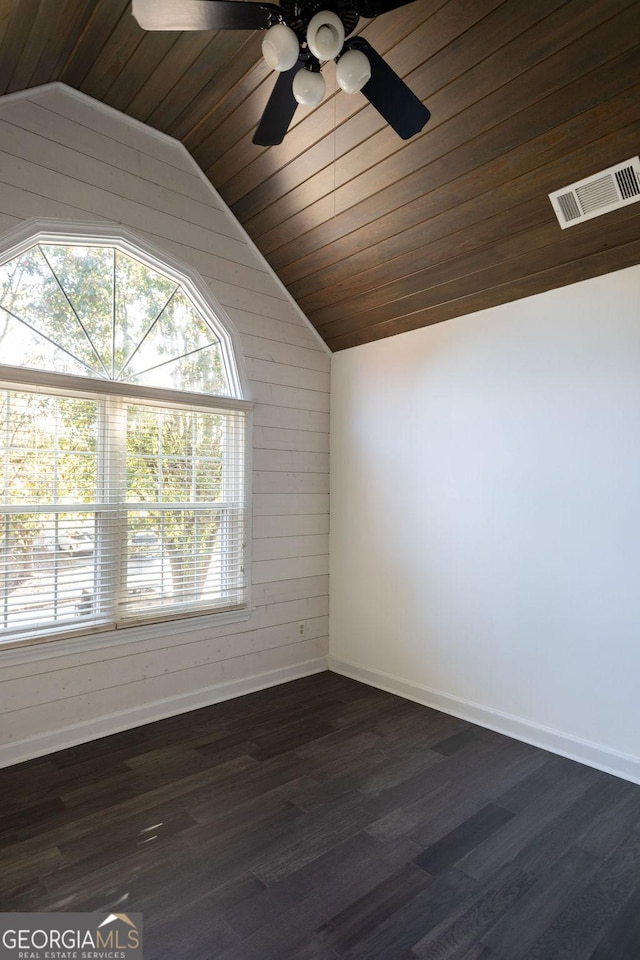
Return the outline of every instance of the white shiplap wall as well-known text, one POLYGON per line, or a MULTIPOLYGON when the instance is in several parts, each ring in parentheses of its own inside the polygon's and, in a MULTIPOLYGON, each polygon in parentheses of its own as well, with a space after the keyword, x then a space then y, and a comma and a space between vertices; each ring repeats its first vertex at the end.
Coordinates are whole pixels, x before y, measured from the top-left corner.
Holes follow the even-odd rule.
POLYGON ((198 271, 232 320, 240 336, 254 410, 252 616, 246 621, 203 629, 194 620, 188 630, 178 628, 170 640, 149 634, 136 641, 20 662, 0 650, 0 765, 324 668, 328 650, 328 561, 329 353, 224 204, 180 144, 58 83, 0 99, 0 234, 32 217, 121 223, 198 271), (304 622, 304 638, 299 636, 299 623, 304 622))

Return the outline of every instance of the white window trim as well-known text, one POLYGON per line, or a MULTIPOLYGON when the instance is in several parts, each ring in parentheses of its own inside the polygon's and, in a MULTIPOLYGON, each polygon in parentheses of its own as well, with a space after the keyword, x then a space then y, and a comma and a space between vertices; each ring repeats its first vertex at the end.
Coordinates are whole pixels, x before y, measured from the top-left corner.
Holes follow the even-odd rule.
MULTIPOLYGON (((238 396, 232 397, 205 395, 186 391, 179 391, 180 397, 190 404, 213 410, 216 405, 221 409, 247 411, 248 425, 245 453, 246 523, 248 532, 246 552, 247 586, 247 605, 239 609, 171 617, 138 625, 101 629, 69 636, 52 635, 41 638, 17 639, 0 644, 0 665, 6 666, 44 659, 62 657, 102 648, 148 640, 164 641, 169 637, 194 631, 207 630, 230 623, 246 621, 252 616, 251 596, 252 538, 250 534, 252 522, 252 413, 254 405, 250 398, 239 335, 227 313, 199 274, 185 263, 123 225, 104 222, 72 221, 43 218, 30 218, 0 237, 0 266, 39 243, 73 244, 90 243, 101 245, 115 244, 153 269, 172 277, 188 291, 198 309, 207 315, 213 312, 218 320, 216 328, 220 335, 224 362, 230 388, 238 396)), ((176 391, 53 373, 0 364, 0 379, 19 384, 80 390, 160 401, 176 402, 176 391)))
POLYGON ((40 218, 31 218, 4 234, 0 239, 0 266, 19 255, 38 243, 75 244, 83 243, 101 245, 116 243, 127 253, 147 264, 150 268, 168 275, 187 290, 197 307, 206 315, 213 312, 217 318, 225 367, 232 393, 249 401, 250 394, 243 362, 243 354, 239 336, 232 321, 209 287, 196 271, 180 260, 141 236, 121 225, 103 222, 68 221, 40 218))
POLYGON ((16 665, 41 660, 75 655, 90 651, 126 644, 157 640, 160 644, 165 645, 167 639, 176 637, 178 631, 181 637, 192 632, 211 631, 215 628, 232 623, 247 621, 253 614, 255 608, 248 606, 238 610, 219 613, 208 613, 141 625, 123 627, 116 630, 95 631, 65 638, 55 637, 26 641, 12 641, 0 647, 0 666, 16 665), (179 631, 175 625, 179 623, 179 631))

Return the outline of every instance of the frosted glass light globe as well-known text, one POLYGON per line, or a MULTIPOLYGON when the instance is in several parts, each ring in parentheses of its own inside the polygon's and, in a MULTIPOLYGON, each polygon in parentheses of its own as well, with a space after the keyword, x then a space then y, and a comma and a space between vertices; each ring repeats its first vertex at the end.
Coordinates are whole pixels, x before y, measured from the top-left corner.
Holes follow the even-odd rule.
POLYGON ((292 68, 298 59, 299 51, 299 42, 293 30, 285 24, 276 24, 267 30, 262 42, 262 51, 264 59, 270 68, 281 72, 292 68))
POLYGON ((315 106, 320 103, 324 96, 326 87, 324 79, 321 73, 317 72, 312 72, 305 69, 300 69, 295 75, 293 80, 292 89, 295 100, 300 104, 310 106, 315 106))
POLYGON ((355 49, 350 49, 338 60, 336 71, 336 80, 341 89, 347 93, 353 93, 362 89, 371 77, 371 66, 368 58, 362 51, 355 49))
POLYGON ((326 61, 335 58, 340 52, 344 44, 344 28, 341 20, 336 14, 330 11, 321 11, 312 17, 308 25, 306 38, 310 52, 320 61, 326 61))

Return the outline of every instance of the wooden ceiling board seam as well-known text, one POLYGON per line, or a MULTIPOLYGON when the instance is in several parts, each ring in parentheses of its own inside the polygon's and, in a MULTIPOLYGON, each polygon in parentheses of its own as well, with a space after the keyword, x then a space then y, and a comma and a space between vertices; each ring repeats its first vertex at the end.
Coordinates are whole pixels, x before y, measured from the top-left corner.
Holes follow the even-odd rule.
MULTIPOLYGON (((516 180, 505 179, 500 189, 492 188, 480 196, 473 196, 467 203, 468 211, 456 206, 447 212, 450 216, 442 215, 440 219, 452 219, 457 229, 464 223, 467 230, 472 230, 474 221, 468 212, 475 207, 477 212, 476 221, 486 216, 496 209, 507 208, 517 202, 523 202, 530 199, 532 190, 536 192, 537 198, 548 204, 547 194, 578 164, 594 164, 604 167, 622 154, 631 150, 638 134, 638 114, 640 110, 639 101, 633 96, 629 96, 629 114, 635 114, 636 120, 627 127, 624 140, 619 130, 585 144, 569 156, 563 155, 553 164, 546 164, 536 172, 535 176, 525 173, 516 180)), ((434 241, 432 228, 429 243, 424 244, 420 251, 424 257, 431 255, 433 262, 438 262, 446 246, 441 239, 434 241)), ((310 315, 315 313, 304 301, 304 297, 300 297, 301 304, 310 315)), ((356 310, 357 297, 353 297, 350 310, 356 310)), ((552 209, 548 205, 548 217, 552 218, 552 209)), ((425 228, 424 237, 429 234, 425 228)))
POLYGON ((163 61, 161 73, 154 71, 146 80, 127 105, 126 112, 140 121, 145 122, 170 91, 178 87, 182 79, 198 56, 200 56, 211 41, 211 36, 207 33, 198 31, 191 33, 180 33, 171 49, 163 61))
POLYGON ((14 73, 19 64, 22 53, 36 19, 39 7, 39 0, 20 0, 15 5, 6 27, 0 48, 0 95, 7 92, 14 73))
MULTIPOLYGON (((351 154, 345 164, 346 170, 344 175, 338 164, 338 191, 348 184, 352 185, 348 193, 353 194, 353 181, 357 179, 362 186, 360 197, 371 196, 371 191, 367 185, 368 177, 363 181, 362 177, 370 170, 375 171, 375 176, 379 177, 381 164, 391 164, 395 179, 401 179, 418 168, 414 156, 423 145, 420 140, 413 140, 399 156, 392 155, 384 143, 389 143, 389 133, 384 129, 375 138, 380 141, 379 155, 371 157, 373 144, 367 143, 368 150, 364 160, 352 170, 351 165, 357 162, 357 157, 351 154)), ((455 105, 459 112, 468 111, 472 105, 481 102, 482 87, 478 82, 478 78, 467 76, 463 78, 466 86, 470 86, 476 99, 465 106, 455 97, 456 80, 449 84, 443 92, 445 103, 453 97, 455 105)), ((526 63, 522 57, 515 57, 522 72, 504 77, 503 82, 499 87, 495 87, 495 74, 492 70, 487 76, 491 78, 491 89, 486 91, 488 96, 500 95, 504 103, 503 89, 524 76, 526 63)), ((439 95, 435 92, 430 99, 435 121, 430 130, 426 130, 422 137, 428 137, 437 127, 440 114, 438 110, 439 95)), ((485 61, 480 61, 474 67, 474 74, 479 71, 485 61)), ((456 114, 451 110, 448 115, 448 120, 455 120, 456 114)), ((383 174, 382 178, 386 184, 392 184, 392 180, 383 174)), ((352 202, 357 202, 360 196, 356 195, 355 199, 351 198, 352 202)), ((519 106, 515 105, 514 112, 518 112, 519 106)), ((546 31, 548 17, 543 26, 546 31)), ((502 54, 502 48, 496 54, 502 54)), ((507 59, 511 62, 511 53, 507 59)))
MULTIPOLYGON (((255 226, 254 236, 259 237, 278 222, 303 209, 333 192, 336 181, 336 165, 343 151, 338 145, 342 136, 342 127, 336 127, 331 133, 321 138, 304 152, 298 155, 239 198, 233 205, 235 215, 252 231, 255 226), (300 169, 300 176, 295 174, 300 169)), ((349 138, 356 136, 358 140, 368 135, 370 123, 368 110, 363 109, 349 119, 349 138)))
MULTIPOLYGON (((401 236, 409 250, 420 247, 420 238, 428 223, 430 230, 446 216, 466 217, 466 211, 480 204, 491 209, 502 202, 503 187, 495 182, 493 168, 485 165, 482 178, 478 181, 479 171, 474 169, 456 182, 455 205, 446 205, 448 186, 423 194, 425 201, 420 200, 421 219, 412 224, 399 222, 376 239, 376 249, 380 257, 387 257, 389 245, 397 245, 401 236), (460 194, 464 181, 469 181, 469 190, 460 194), (438 205, 437 199, 442 194, 446 203, 438 205)), ((282 271, 283 279, 294 289, 312 276, 318 277, 327 268, 344 271, 346 264, 359 263, 370 247, 365 241, 367 234, 365 227, 322 249, 325 259, 317 252, 304 258, 309 264, 302 275, 299 268, 302 261, 293 264, 294 269, 286 268, 282 271), (310 273, 316 267, 316 273, 310 273)), ((547 133, 548 147, 539 139, 535 147, 546 150, 555 145, 557 154, 548 155, 544 165, 550 166, 547 182, 548 191, 556 188, 558 184, 575 178, 576 171, 581 175, 588 175, 587 164, 597 162, 588 151, 579 148, 569 154, 569 160, 555 129, 547 133)), ((525 145, 512 154, 513 165, 509 173, 510 182, 507 187, 511 199, 526 199, 521 194, 529 190, 529 178, 533 163, 529 147, 525 145)), ((628 69, 635 80, 635 64, 632 52, 628 58, 628 69)), ((335 281, 336 275, 329 273, 329 282, 335 281)), ((606 124, 610 118, 606 115, 600 119, 606 124)), ((578 128, 576 132, 583 138, 584 134, 578 128)), ((504 166, 505 158, 497 161, 504 166)), ((606 112, 611 109, 607 100, 606 112)))
MULTIPOLYGON (((547 198, 536 197, 481 221, 470 229, 465 227, 449 235, 443 242, 425 245, 424 250, 416 250, 406 255, 407 269, 412 260, 417 272, 439 263, 445 264, 450 260, 486 246, 491 246, 497 237, 503 238, 533 229, 548 223, 547 198)), ((301 297, 299 301, 302 308, 310 315, 319 311, 318 301, 301 297)), ((339 289, 340 300, 333 303, 342 303, 342 312, 349 308, 349 299, 342 296, 339 289)), ((360 292, 369 289, 363 285, 357 288, 360 292)), ((386 264, 380 262, 381 273, 386 264)))
POLYGON ((178 83, 167 90, 164 97, 158 102, 145 121, 167 132, 171 124, 178 118, 191 102, 193 98, 209 81, 214 70, 215 57, 220 31, 207 32, 209 41, 191 62, 186 70, 182 74, 178 83))
MULTIPOLYGON (((472 144, 462 146, 450 156, 445 156, 425 170, 421 170, 379 191, 348 210, 318 224, 309 222, 304 231, 299 225, 296 236, 279 245, 265 243, 262 237, 258 244, 276 269, 280 269, 304 257, 308 257, 307 263, 313 264, 319 250, 328 250, 331 258, 331 245, 350 236, 354 250, 382 239, 391 233, 406 229, 426 218, 423 214, 431 209, 432 200, 424 194, 424 185, 427 181, 431 190, 458 179, 464 174, 472 174, 477 168, 481 169, 491 162, 499 164, 502 154, 499 131, 491 130, 484 138, 476 137, 472 144)), ((518 114, 514 113, 511 123, 518 125, 518 114)))
POLYGON ((392 329, 388 324, 384 329, 365 328, 356 335, 349 335, 329 340, 329 347, 333 352, 403 333, 422 327, 478 312, 574 283, 640 263, 640 240, 634 239, 612 249, 597 252, 587 257, 583 257, 570 264, 561 264, 540 273, 507 283, 498 289, 486 290, 437 306, 412 317, 411 323, 395 324, 392 329))
POLYGON ((141 41, 111 85, 105 93, 103 98, 110 106, 123 112, 144 83, 144 77, 150 69, 154 72, 163 65, 165 59, 181 34, 174 32, 150 32, 144 34, 141 41))
MULTIPOLYGON (((367 191, 365 196, 344 211, 340 209, 340 190, 336 191, 337 215, 322 223, 310 219, 305 230, 297 229, 295 237, 280 243, 278 232, 270 238, 263 236, 258 239, 260 247, 270 258, 276 269, 280 269, 300 257, 336 240, 340 237, 411 204, 415 196, 420 196, 426 165, 411 172, 406 172, 390 183, 383 181, 380 189, 367 191), (384 201, 381 205, 381 192, 384 201)), ((461 149, 469 150, 470 139, 466 138, 465 129, 474 129, 474 123, 485 131, 499 125, 501 115, 517 117, 522 108, 521 98, 528 95, 533 101, 551 93, 550 84, 560 87, 573 75, 571 66, 575 61, 569 58, 566 46, 509 83, 506 90, 493 92, 480 102, 486 110, 488 104, 495 108, 495 117, 483 118, 477 103, 467 109, 466 116, 455 115, 446 122, 448 131, 457 124, 459 129, 456 153, 461 149), (557 70, 550 70, 550 58, 555 63, 557 70)), ((608 33, 615 37, 618 30, 624 31, 626 47, 634 44, 634 34, 630 31, 635 19, 627 1, 627 7, 613 26, 610 18, 596 31, 601 41, 595 54, 589 35, 570 45, 578 55, 584 57, 585 73, 593 62, 605 62, 614 55, 610 53, 611 43, 605 43, 608 33)), ((432 148, 443 134, 437 132, 445 123, 433 127, 427 145, 432 148)), ((477 148, 481 136, 479 133, 473 141, 477 148)), ((448 165, 445 152, 439 162, 448 165)), ((433 164, 428 175, 432 176, 433 164)))
POLYGON ((245 97, 226 117, 223 131, 216 145, 215 159, 212 165, 210 147, 206 152, 201 148, 194 149, 194 156, 220 190, 226 187, 228 181, 240 163, 245 170, 264 148, 250 142, 273 90, 274 76, 265 63, 258 63, 246 76, 257 81, 250 86, 243 81, 245 97))
MULTIPOLYGON (((385 323, 400 321, 426 309, 476 292, 480 289, 489 290, 511 282, 514 277, 531 276, 602 251, 610 241, 611 245, 639 238, 640 216, 636 210, 629 206, 610 214, 611 222, 597 225, 590 221, 590 230, 571 230, 569 236, 566 232, 540 247, 528 250, 507 259, 496 256, 495 263, 477 271, 444 280, 415 295, 404 298, 395 304, 381 305, 365 315, 361 314, 359 319, 350 316, 332 324, 332 334, 345 333, 364 328, 373 328, 385 323)), ((551 228, 547 235, 550 239, 554 233, 551 228)), ((556 223, 555 231, 561 231, 556 223)))
POLYGON ((306 155, 301 155, 291 162, 285 169, 278 172, 278 179, 270 178, 268 184, 273 190, 273 200, 269 201, 266 191, 261 196, 261 202, 257 203, 254 213, 244 197, 233 206, 234 213, 256 240, 274 226, 274 221, 281 207, 285 207, 282 217, 283 221, 289 219, 289 202, 293 212, 300 212, 312 203, 333 195, 335 184, 334 155, 331 138, 326 137, 314 146, 311 151, 315 157, 313 163, 319 170, 310 177, 306 178, 307 162, 306 155), (285 188, 290 185, 286 180, 294 184, 289 190, 285 188), (263 199, 267 206, 262 205, 263 199))
POLYGON ((16 0, 0 0, 0 45, 1 45, 14 13, 16 4, 16 0))
MULTIPOLYGON (((454 119, 456 115, 482 99, 483 87, 477 83, 464 83, 464 90, 474 90, 469 95, 469 103, 455 101, 455 110, 447 112, 445 99, 444 110, 440 109, 441 91, 426 94, 427 84, 431 83, 430 66, 428 62, 417 69, 410 79, 413 87, 420 94, 425 93, 424 99, 428 102, 432 111, 432 120, 422 134, 403 145, 402 149, 398 149, 396 139, 388 128, 383 126, 364 142, 359 144, 336 161, 336 185, 338 190, 352 194, 355 180, 361 178, 370 171, 376 171, 381 163, 402 164, 395 178, 399 179, 425 165, 420 154, 433 141, 435 130, 447 120, 454 119)), ((371 196, 371 188, 365 187, 362 191, 363 196, 371 196)), ((492 81, 490 92, 494 92, 492 81)), ((480 67, 481 61, 475 67, 480 67)))
MULTIPOLYGON (((151 125, 162 126, 168 133, 174 123, 178 122, 186 111, 193 108, 193 103, 210 84, 219 82, 220 65, 216 65, 216 60, 220 39, 220 31, 213 34, 209 43, 195 59, 176 86, 170 90, 149 116, 148 121, 151 125)), ((228 33, 227 38, 232 39, 228 33)))
POLYGON ((245 36, 245 31, 219 31, 217 52, 222 54, 212 75, 204 86, 170 126, 170 132, 179 139, 185 138, 195 125, 200 124, 204 116, 209 116, 212 104, 218 105, 222 98, 227 106, 233 99, 234 92, 240 95, 240 102, 245 98, 242 92, 242 78, 247 69, 255 70, 259 76, 263 70, 265 74, 269 69, 259 55, 259 38, 252 32, 245 36), (246 67, 251 62, 251 67, 246 67))
MULTIPOLYGON (((437 263, 424 272, 422 288, 396 299, 382 302, 370 310, 355 313, 350 310, 347 317, 343 315, 325 323, 314 314, 314 324, 322 335, 327 338, 401 318, 450 299, 445 292, 455 287, 456 294, 464 295, 465 287, 474 290, 481 274, 484 288, 488 277, 507 278, 492 282, 490 286, 499 286, 518 271, 518 265, 534 260, 549 267, 558 261, 558 250, 569 250, 571 259, 575 255, 564 237, 558 237, 559 226, 554 217, 554 222, 548 222, 535 229, 498 240, 469 255, 452 259, 445 263, 437 263)), ((589 254, 595 242, 601 243, 604 232, 596 239, 592 236, 583 235, 583 246, 589 254)), ((626 207, 628 219, 636 219, 631 231, 638 230, 638 215, 626 207)), ((620 235, 620 222, 626 218, 621 216, 609 232, 614 232, 617 239, 620 235)))
POLYGON ((107 3, 103 2, 97 2, 95 8, 64 65, 60 73, 59 79, 66 84, 79 90, 92 67, 111 35, 113 30, 122 17, 129 4, 129 0, 111 0, 107 3))
POLYGON ((134 55, 144 39, 145 34, 134 20, 132 28, 132 17, 129 7, 126 7, 121 16, 82 82, 80 89, 89 96, 102 101, 108 103, 108 91, 134 55))
POLYGON ((557 223, 545 223, 536 230, 530 230, 501 241, 490 243, 470 257, 453 258, 446 263, 435 263, 431 269, 433 273, 431 287, 425 282, 424 288, 404 297, 381 303, 371 310, 353 313, 349 309, 347 317, 344 310, 332 320, 322 320, 319 315, 312 314, 314 324, 323 337, 329 339, 410 316, 442 301, 441 294, 452 282, 457 285, 457 292, 464 296, 465 280, 475 289, 474 280, 481 274, 485 279, 492 263, 498 262, 505 273, 511 268, 510 261, 520 259, 522 255, 538 252, 545 246, 557 246, 557 223), (459 275, 454 272, 460 267, 462 271, 459 275))
MULTIPOLYGON (((563 124, 563 137, 581 143, 583 149, 592 142, 591 138, 597 142, 603 141, 605 134, 616 131, 620 126, 640 117, 640 86, 636 84, 623 91, 622 97, 618 91, 612 104, 609 99, 571 119, 571 129, 568 123, 563 124)), ((373 296, 374 285, 379 286, 381 271, 389 273, 410 262, 412 251, 408 250, 401 260, 386 257, 382 268, 370 263, 368 270, 364 272, 358 286, 373 296)), ((347 286, 351 277, 342 276, 337 283, 335 277, 328 277, 327 289, 331 299, 337 301, 339 290, 343 291, 341 299, 349 299, 353 310, 356 304, 357 288, 347 286)), ((540 149, 543 137, 538 138, 536 143, 530 145, 538 161, 536 170, 556 160, 559 147, 556 129, 552 128, 545 137, 555 149, 548 158, 545 154, 545 149, 540 149)), ((292 293, 299 296, 303 309, 317 309, 322 294, 319 289, 311 298, 302 295, 305 289, 304 280, 290 286, 292 293)), ((459 202, 448 211, 444 211, 439 215, 440 219, 450 212, 463 217, 468 228, 473 222, 459 202)), ((494 209, 501 210, 496 193, 500 186, 495 179, 488 200, 494 209)), ((419 243, 419 234, 414 234, 413 251, 425 247, 419 243)), ((431 219, 422 222, 423 232, 430 232, 432 227, 431 219)), ((507 195, 503 190, 504 202, 511 202, 515 195, 510 189, 507 195)), ((549 176, 546 183, 559 183, 559 178, 549 176)), ((508 179, 509 184, 514 184, 517 178, 512 174, 508 179)), ((379 251, 371 247, 373 257, 378 258, 379 251)), ((347 265, 352 264, 349 259, 342 259, 340 264, 347 265)), ((542 194, 545 198, 550 189, 543 188, 542 194)), ((590 153, 590 160, 597 162, 594 155, 590 153)), ((527 186, 531 184, 530 177, 527 173, 527 186)), ((402 274, 403 281, 409 275, 402 274)), ((476 202, 480 197, 473 197, 476 202)))
POLYGON ((60 5, 59 0, 40 0, 37 11, 17 64, 6 91, 10 93, 31 86, 30 82, 34 67, 47 46, 51 25, 57 23, 56 10, 60 5))
POLYGON ((414 329, 426 320, 430 323, 450 319, 457 316, 516 300, 598 275, 637 264, 640 260, 640 244, 636 239, 616 248, 596 253, 588 257, 581 257, 569 264, 563 264, 530 277, 519 278, 498 288, 490 289, 431 308, 412 317, 401 323, 394 322, 389 330, 377 328, 364 332, 364 338, 359 338, 359 342, 366 342, 371 339, 371 334, 387 336, 414 329))
MULTIPOLYGON (((263 166, 262 157, 250 149, 253 128, 221 160, 224 164, 223 172, 217 164, 213 174, 214 179, 220 179, 220 189, 233 211, 238 196, 238 177, 234 174, 243 155, 247 155, 247 162, 243 168, 241 184, 245 183, 248 178, 251 183, 259 183, 263 166)), ((330 143, 334 126, 333 115, 329 105, 326 109, 313 111, 315 122, 298 126, 295 137, 296 153, 291 162, 305 155, 305 151, 313 147, 318 139, 327 139, 330 143)), ((290 162, 282 165, 281 175, 286 177, 290 167, 290 162)), ((256 112, 255 122, 258 123, 262 112, 262 108, 256 112)), ((333 97, 326 103, 333 104, 333 97)), ((270 83, 266 94, 270 94, 270 83)), ((246 189, 243 184, 239 190, 246 189)))
MULTIPOLYGON (((254 33, 247 37, 241 51, 242 63, 236 64, 237 56, 234 60, 234 67, 238 67, 226 88, 209 91, 209 101, 195 124, 185 131, 182 140, 195 157, 197 152, 200 156, 216 157, 226 150, 226 146, 219 146, 219 140, 224 134, 226 123, 245 102, 254 90, 260 86, 271 73, 270 69, 260 56, 256 56, 256 38, 254 33)), ((204 169, 205 164, 200 160, 201 165, 204 169)))
POLYGON ((97 0, 68 0, 61 15, 56 18, 60 28, 57 32, 57 42, 51 38, 42 54, 30 79, 29 86, 40 85, 49 82, 58 80, 63 67, 91 18, 96 5, 97 0))
POLYGON ((244 103, 234 111, 234 119, 228 136, 216 144, 214 155, 209 148, 196 150, 194 154, 202 165, 205 173, 227 193, 232 203, 237 199, 237 194, 233 192, 236 175, 239 169, 246 180, 247 176, 260 177, 265 158, 272 157, 271 162, 279 169, 288 165, 287 152, 295 142, 294 158, 301 154, 319 138, 328 134, 334 127, 333 94, 329 93, 319 108, 301 108, 296 114, 283 143, 274 148, 265 148, 252 143, 252 138, 273 89, 274 77, 269 73, 260 85, 251 92, 244 103), (301 130, 308 140, 301 139, 301 130))

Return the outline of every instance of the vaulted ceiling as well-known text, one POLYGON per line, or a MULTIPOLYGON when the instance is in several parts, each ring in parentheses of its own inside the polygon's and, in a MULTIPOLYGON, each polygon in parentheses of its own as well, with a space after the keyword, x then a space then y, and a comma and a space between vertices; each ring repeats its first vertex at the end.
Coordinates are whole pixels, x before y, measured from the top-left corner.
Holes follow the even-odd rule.
POLYGON ((261 58, 261 34, 248 32, 144 33, 131 16, 129 0, 0 0, 0 95, 57 79, 183 141, 330 347, 336 350, 395 334, 640 262, 640 203, 561 231, 546 194, 638 153, 640 149, 640 0, 420 0, 357 27, 429 107, 433 117, 421 133, 405 143, 393 132, 361 95, 336 91, 333 63, 324 68, 328 94, 317 109, 299 108, 283 144, 265 149, 250 141, 275 79, 261 58))

